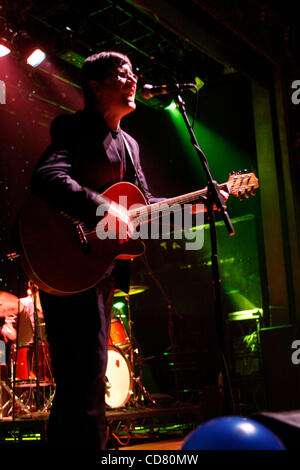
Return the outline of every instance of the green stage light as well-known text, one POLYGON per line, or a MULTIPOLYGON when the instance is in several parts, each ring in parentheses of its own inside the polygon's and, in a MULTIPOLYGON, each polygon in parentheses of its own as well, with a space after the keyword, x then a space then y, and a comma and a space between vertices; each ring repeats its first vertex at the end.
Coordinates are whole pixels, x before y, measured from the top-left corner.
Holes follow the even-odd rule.
POLYGON ((170 104, 164 108, 164 109, 168 111, 172 111, 178 108, 177 107, 177 106, 174 100, 172 100, 170 104))
POLYGON ((125 303, 121 302, 117 302, 113 304, 113 307, 116 309, 120 310, 124 308, 125 307, 125 303))

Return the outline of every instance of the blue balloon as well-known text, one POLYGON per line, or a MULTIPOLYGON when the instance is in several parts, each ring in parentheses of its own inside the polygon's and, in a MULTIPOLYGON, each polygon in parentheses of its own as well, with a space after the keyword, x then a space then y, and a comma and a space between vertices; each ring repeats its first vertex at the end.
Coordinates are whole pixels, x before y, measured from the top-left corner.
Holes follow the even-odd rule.
POLYGON ((181 448, 183 450, 286 450, 284 446, 277 436, 262 424, 253 420, 247 418, 236 416, 226 416, 213 419, 199 426, 187 436, 181 448))

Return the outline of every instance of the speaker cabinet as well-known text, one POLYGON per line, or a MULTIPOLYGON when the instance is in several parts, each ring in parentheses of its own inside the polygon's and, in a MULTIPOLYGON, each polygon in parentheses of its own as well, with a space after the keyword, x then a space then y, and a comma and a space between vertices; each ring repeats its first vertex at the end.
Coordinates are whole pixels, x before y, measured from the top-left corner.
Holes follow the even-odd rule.
POLYGON ((299 451, 300 433, 300 410, 291 410, 293 411, 281 412, 264 412, 255 414, 250 417, 259 422, 265 426, 273 432, 283 443, 287 450, 295 450, 299 451))

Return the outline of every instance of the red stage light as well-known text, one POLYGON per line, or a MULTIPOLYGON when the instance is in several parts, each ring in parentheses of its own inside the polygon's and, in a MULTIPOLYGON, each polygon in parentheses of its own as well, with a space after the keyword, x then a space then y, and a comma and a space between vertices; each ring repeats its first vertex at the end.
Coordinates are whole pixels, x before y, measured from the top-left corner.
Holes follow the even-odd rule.
POLYGON ((27 60, 27 64, 31 65, 32 67, 36 67, 42 63, 46 57, 46 56, 45 52, 40 49, 36 49, 28 56, 27 60))

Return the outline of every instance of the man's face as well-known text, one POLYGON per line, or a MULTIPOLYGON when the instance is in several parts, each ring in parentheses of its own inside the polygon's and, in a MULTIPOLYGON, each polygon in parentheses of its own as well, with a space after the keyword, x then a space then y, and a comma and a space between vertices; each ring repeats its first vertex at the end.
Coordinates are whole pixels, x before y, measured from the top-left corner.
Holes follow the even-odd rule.
POLYGON ((115 72, 98 85, 96 92, 101 109, 109 110, 121 116, 125 115, 135 110, 136 106, 135 102, 135 98, 137 82, 137 77, 133 74, 129 64, 120 65, 115 72))

